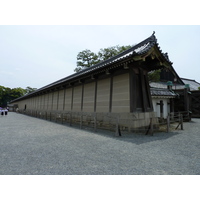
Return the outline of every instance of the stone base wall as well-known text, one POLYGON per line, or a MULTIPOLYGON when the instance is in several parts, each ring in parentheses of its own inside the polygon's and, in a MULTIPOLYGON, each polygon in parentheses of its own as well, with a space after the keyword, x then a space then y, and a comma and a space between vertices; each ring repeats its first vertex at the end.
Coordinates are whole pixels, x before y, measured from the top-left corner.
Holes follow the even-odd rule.
POLYGON ((68 111, 70 112, 45 111, 29 110, 23 111, 25 110, 19 110, 20 113, 47 120, 65 124, 74 125, 72 124, 80 125, 80 129, 83 126, 91 127, 95 129, 99 128, 100 129, 104 129, 115 130, 116 127, 119 126, 121 130, 126 130, 130 131, 136 129, 144 128, 145 130, 150 124, 150 119, 152 119, 152 124, 157 124, 158 120, 156 117, 156 113, 155 112, 137 113, 106 113, 84 112, 74 112, 68 111))

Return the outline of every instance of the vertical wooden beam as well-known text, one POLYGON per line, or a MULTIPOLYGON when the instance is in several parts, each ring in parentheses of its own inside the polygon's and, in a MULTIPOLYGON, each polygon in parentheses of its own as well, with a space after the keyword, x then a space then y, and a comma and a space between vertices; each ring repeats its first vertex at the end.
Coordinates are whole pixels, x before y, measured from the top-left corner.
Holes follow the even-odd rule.
POLYGON ((54 95, 54 91, 52 91, 52 99, 51 106, 51 110, 53 110, 53 105, 54 95))
POLYGON ((72 90, 71 103, 71 112, 73 109, 73 102, 74 90, 74 86, 72 86, 72 90))
POLYGON ((44 93, 44 94, 43 107, 44 111, 45 109, 45 105, 46 93, 44 93))
POLYGON ((65 109, 65 99, 66 91, 66 87, 64 87, 64 91, 63 104, 63 112, 65 109))
POLYGON ((95 111, 94 118, 94 130, 96 133, 97 129, 97 118, 96 113, 95 111))
POLYGON ((144 74, 145 81, 145 85, 147 92, 146 90, 147 94, 147 97, 149 102, 150 110, 153 111, 153 105, 151 96, 149 82, 147 73, 145 76, 144 74))
POLYGON ((190 105, 189 107, 190 102, 189 99, 190 101, 189 97, 188 90, 186 87, 184 90, 184 103, 185 111, 189 112, 189 111, 190 105))
POLYGON ((97 86, 98 82, 96 78, 95 82, 95 86, 94 97, 94 112, 96 112, 97 98, 97 86))
POLYGON ((113 76, 111 76, 110 79, 110 93, 109 106, 109 112, 112 112, 112 100, 113 94, 112 96, 113 92, 113 76))
POLYGON ((174 112, 174 99, 170 99, 170 113, 173 112, 174 112))
POLYGON ((170 131, 170 114, 168 114, 167 119, 167 133, 171 132, 170 131))
POLYGON ((181 130, 183 130, 183 115, 181 114, 180 118, 181 130))
POLYGON ((81 112, 83 109, 83 105, 84 91, 84 83, 82 83, 82 88, 81 101, 81 112))
POLYGON ((36 100, 36 110, 38 110, 38 95, 37 93, 36 100))
POLYGON ((47 109, 48 111, 49 99, 49 92, 48 92, 47 105, 47 109))
POLYGON ((57 100, 57 110, 58 110, 59 98, 59 92, 60 90, 58 88, 57 100))
POLYGON ((42 94, 40 94, 39 97, 39 103, 40 101, 39 106, 39 110, 43 109, 42 108, 42 94))
POLYGON ((146 92, 146 91, 144 79, 144 74, 142 69, 140 68, 139 67, 140 79, 141 83, 142 97, 142 106, 143 112, 146 112, 147 108, 146 95, 147 97, 146 92))
POLYGON ((134 95, 134 93, 136 90, 136 82, 135 73, 132 68, 129 68, 129 82, 130 98, 130 111, 131 113, 135 111, 136 109, 136 99, 134 95))

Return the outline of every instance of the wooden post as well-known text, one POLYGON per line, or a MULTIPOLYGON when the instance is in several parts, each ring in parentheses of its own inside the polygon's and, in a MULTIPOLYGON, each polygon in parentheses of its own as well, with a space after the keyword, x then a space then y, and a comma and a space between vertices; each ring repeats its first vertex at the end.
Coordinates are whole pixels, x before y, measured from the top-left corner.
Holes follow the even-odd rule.
POLYGON ((116 124, 116 129, 115 136, 121 136, 121 133, 119 123, 119 117, 117 117, 116 124))
POLYGON ((167 133, 171 132, 170 131, 170 115, 168 113, 167 120, 167 133))
POLYGON ((70 126, 72 126, 72 112, 70 112, 70 126))
POLYGON ((61 122, 63 125, 63 113, 61 113, 61 122))
POLYGON ((153 120, 154 119, 150 118, 150 133, 153 137, 153 120))
POLYGON ((144 134, 146 135, 151 134, 149 135, 153 136, 153 121, 151 117, 150 119, 150 123, 146 133, 144 134))
POLYGON ((183 130, 183 115, 181 113, 180 118, 181 130, 183 130))
POLYGON ((58 115, 59 114, 55 113, 55 122, 57 122, 58 115))
POLYGON ((82 113, 81 111, 80 118, 80 129, 82 129, 82 121, 83 119, 82 116, 83 118, 82 113))
POLYGON ((131 133, 131 120, 129 116, 129 120, 128 118, 129 121, 128 126, 128 132, 131 133))
POLYGON ((97 125, 96 114, 95 112, 94 119, 94 130, 96 133, 97 129, 97 125))

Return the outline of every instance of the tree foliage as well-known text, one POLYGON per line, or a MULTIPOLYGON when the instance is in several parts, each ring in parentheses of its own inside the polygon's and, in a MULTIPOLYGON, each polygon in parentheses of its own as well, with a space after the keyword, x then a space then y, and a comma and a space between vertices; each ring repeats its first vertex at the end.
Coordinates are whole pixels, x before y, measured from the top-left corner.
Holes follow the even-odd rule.
POLYGON ((160 74, 161 70, 156 70, 149 72, 148 75, 149 82, 159 82, 160 80, 160 74))
MULTIPOLYGON (((98 53, 91 52, 91 51, 87 49, 82 51, 83 52, 79 52, 77 56, 77 67, 73 70, 76 72, 78 72, 84 69, 92 66, 108 59, 132 47, 130 46, 132 45, 122 46, 117 45, 115 46, 110 47, 106 48, 101 48, 98 52, 98 53)), ((148 77, 150 82, 158 82, 160 79, 160 74, 161 70, 156 70, 148 73, 148 77)))
POLYGON ((2 107, 6 107, 9 102, 15 99, 30 93, 31 92, 35 91, 36 89, 37 88, 32 88, 28 86, 26 89, 20 88, 22 87, 14 88, 12 89, 7 87, 1 86, 0 87, 0 106, 2 107))
POLYGON ((29 86, 27 86, 25 90, 26 93, 24 94, 29 94, 35 91, 36 90, 38 89, 36 88, 32 88, 29 86))
POLYGON ((73 70, 76 72, 78 72, 85 68, 90 67, 101 62, 110 58, 132 47, 130 45, 126 46, 120 46, 118 45, 116 46, 105 48, 100 49, 98 53, 91 52, 91 51, 87 49, 82 51, 83 52, 79 52, 77 56, 77 67, 73 70))
POLYGON ((77 56, 77 69, 76 67, 74 71, 77 72, 81 70, 82 69, 89 67, 98 63, 98 58, 97 54, 94 53, 87 49, 81 52, 79 52, 79 54, 77 56))

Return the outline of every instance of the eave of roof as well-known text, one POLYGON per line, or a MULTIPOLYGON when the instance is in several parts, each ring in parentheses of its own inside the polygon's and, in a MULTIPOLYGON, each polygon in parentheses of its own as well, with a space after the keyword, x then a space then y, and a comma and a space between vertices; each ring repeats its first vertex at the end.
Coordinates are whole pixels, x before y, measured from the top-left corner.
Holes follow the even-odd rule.
POLYGON ((161 98, 159 97, 164 98, 175 98, 177 95, 172 91, 168 89, 154 88, 150 88, 150 91, 152 98, 161 98))
POLYGON ((94 74, 94 75, 105 70, 109 68, 109 66, 116 64, 129 58, 132 58, 137 57, 140 59, 145 58, 145 56, 150 55, 147 53, 151 52, 151 49, 155 48, 156 51, 159 52, 159 56, 163 58, 161 59, 166 63, 171 66, 173 64, 172 63, 169 59, 166 53, 162 53, 162 51, 159 46, 159 45, 155 36, 155 32, 153 32, 153 34, 149 37, 136 45, 135 45, 129 49, 113 57, 88 68, 80 71, 57 81, 43 87, 29 94, 19 98, 13 100, 13 102, 41 92, 50 88, 58 86, 76 79, 80 79, 84 76, 91 75, 89 74, 94 74))

